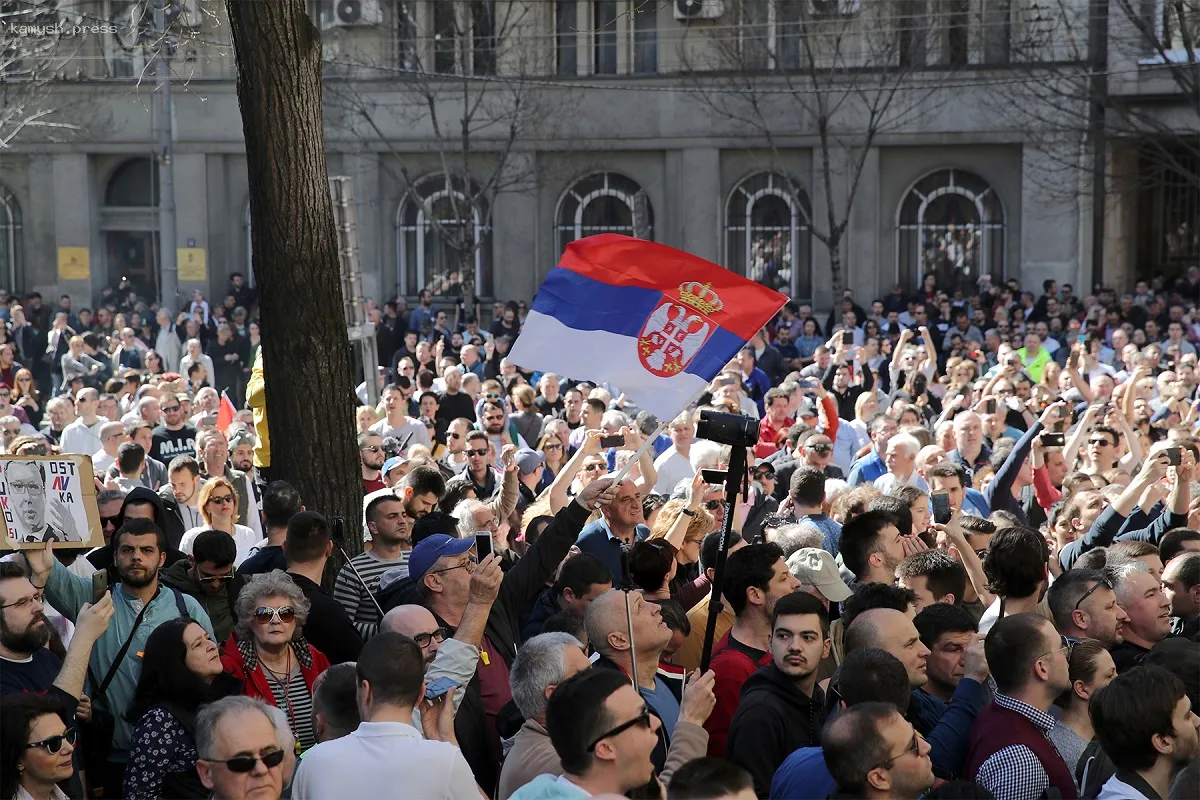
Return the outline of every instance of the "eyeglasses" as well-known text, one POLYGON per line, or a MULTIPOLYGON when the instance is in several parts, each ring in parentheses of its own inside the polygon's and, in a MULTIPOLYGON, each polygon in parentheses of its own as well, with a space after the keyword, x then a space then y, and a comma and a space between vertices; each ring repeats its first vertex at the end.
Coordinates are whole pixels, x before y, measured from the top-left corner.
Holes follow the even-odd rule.
POLYGON ((890 765, 896 760, 911 753, 918 753, 920 745, 920 738, 918 733, 914 730, 913 737, 909 747, 900 753, 893 756, 884 761, 879 763, 875 768, 890 768, 890 765))
POLYGON ((1100 438, 1102 439, 1095 439, 1089 440, 1089 445, 1104 446, 1111 446, 1111 444, 1108 440, 1100 438))
POLYGON ((23 608, 31 603, 44 604, 44 593, 40 592, 36 593, 10 604, 0 605, 0 609, 10 608, 23 608))
POLYGON ((176 412, 181 410, 181 405, 176 405, 169 407, 161 407, 161 411, 164 413, 171 413, 176 412))
POLYGON ((61 751, 63 742, 65 741, 72 746, 76 745, 77 733, 76 728, 72 727, 66 729, 63 734, 52 736, 42 740, 30 743, 26 745, 26 749, 34 749, 44 747, 50 755, 57 754, 61 751))
POLYGON ((468 449, 464 451, 469 455, 480 457, 486 457, 489 451, 486 449, 468 449))
POLYGON ((285 753, 281 748, 258 756, 238 756, 225 760, 203 759, 211 763, 224 764, 231 772, 238 773, 250 772, 260 760, 267 769, 278 767, 284 759, 285 753))
POLYGON ((1070 660, 1071 654, 1076 642, 1068 637, 1060 635, 1060 641, 1062 646, 1054 649, 1043 654, 1037 657, 1039 660, 1060 651, 1065 651, 1065 655, 1068 661, 1070 660))
POLYGON ((377 445, 368 445, 366 446, 360 447, 360 451, 365 451, 374 453, 379 452, 383 449, 377 445))
POLYGON ((9 483, 8 488, 13 494, 34 495, 40 495, 43 491, 43 485, 31 483, 9 483))
POLYGON ((459 569, 466 569, 469 573, 473 573, 478 563, 478 559, 474 556, 469 556, 466 562, 450 567, 433 571, 428 574, 437 574, 452 571, 459 569))
POLYGON ((220 575, 202 576, 198 578, 201 583, 215 583, 234 579, 235 575, 234 571, 231 569, 229 573, 220 575))
POLYGON ((219 505, 223 505, 232 504, 235 499, 235 495, 226 495, 222 496, 210 496, 209 501, 211 503, 215 503, 219 505))
POLYGON ((1082 595, 1074 606, 1074 610, 1078 610, 1083 601, 1085 600, 1101 587, 1107 588, 1111 588, 1109 582, 1102 580, 1096 583, 1082 595))
POLYGON ((449 628, 445 627, 440 627, 431 632, 416 634, 412 637, 419 647, 423 649, 429 645, 433 641, 440 643, 450 636, 451 632, 449 628))
POLYGON ((460 433, 453 432, 448 433, 448 438, 456 440, 463 437, 460 433))
POLYGON ((604 733, 598 737, 591 743, 587 747, 586 752, 592 752, 599 743, 603 740, 617 735, 631 728, 638 726, 644 726, 648 731, 651 727, 651 716, 648 707, 643 707, 641 713, 630 720, 604 733))
POLYGON ((495 401, 499 401, 502 396, 497 393, 485 393, 484 397, 486 400, 495 401))
POLYGON ((704 508, 710 511, 714 511, 722 507, 724 501, 720 500, 712 500, 704 502, 704 508))
POLYGON ((761 480, 766 479, 774 479, 774 472, 765 470, 761 471, 755 471, 755 477, 761 480))
POLYGON ((285 606, 277 608, 263 606, 256 609, 254 613, 254 618, 257 623, 265 625, 276 619, 283 624, 291 623, 295 618, 295 610, 290 606, 285 606))
POLYGON ((556 443, 548 443, 542 447, 544 451, 561 450, 563 445, 556 443))
POLYGON ((583 466, 584 471, 589 472, 604 470, 608 467, 606 464, 593 463, 589 464, 583 466))

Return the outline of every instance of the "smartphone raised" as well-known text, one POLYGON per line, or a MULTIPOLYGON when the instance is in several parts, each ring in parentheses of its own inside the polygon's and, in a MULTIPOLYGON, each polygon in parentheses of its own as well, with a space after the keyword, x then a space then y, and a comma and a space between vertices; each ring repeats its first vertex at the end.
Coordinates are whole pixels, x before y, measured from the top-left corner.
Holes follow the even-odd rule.
POLYGON ((1048 447, 1060 447, 1065 446, 1065 434, 1060 432, 1058 433, 1044 433, 1039 438, 1042 445, 1048 447))
POLYGON ((1181 464, 1182 452, 1182 447, 1171 447, 1164 450, 1168 458, 1169 465, 1174 466, 1178 466, 1181 464))
POLYGON ((996 413, 997 409, 997 401, 994 399, 990 399, 986 401, 985 408, 986 413, 991 414, 996 413))
POLYGON ((706 484, 713 485, 723 485, 728 477, 728 470, 702 469, 701 475, 706 484))
POLYGON ((99 602, 109 590, 109 578, 107 570, 100 570, 92 574, 92 603, 93 605, 99 602))
POLYGON ((443 676, 430 681, 426 686, 424 696, 426 700, 433 701, 443 696, 453 688, 458 688, 461 684, 448 677, 443 676))
POLYGON ((952 512, 948 493, 942 492, 936 492, 931 495, 932 507, 933 511, 934 521, 939 524, 945 524, 949 522, 952 516, 952 512))
POLYGON ((494 544, 491 532, 477 532, 475 535, 477 555, 478 560, 482 561, 494 552, 494 544))
POLYGON ((845 330, 841 332, 841 342, 843 346, 852 346, 854 342, 854 332, 849 330, 845 330))
POLYGON ((600 447, 605 448, 622 447, 625 443, 625 436, 617 434, 619 435, 604 436, 600 440, 600 447))

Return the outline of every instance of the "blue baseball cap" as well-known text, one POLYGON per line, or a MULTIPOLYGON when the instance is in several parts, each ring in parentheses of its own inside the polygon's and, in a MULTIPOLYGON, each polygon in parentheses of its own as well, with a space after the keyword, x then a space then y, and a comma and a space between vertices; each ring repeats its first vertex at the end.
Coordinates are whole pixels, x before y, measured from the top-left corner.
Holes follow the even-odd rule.
POLYGON ((444 534, 435 534, 420 541, 411 552, 408 563, 409 575, 414 581, 419 582, 427 571, 442 557, 460 555, 474 547, 475 543, 474 538, 457 539, 444 534))
POLYGON ((386 475, 392 470, 407 463, 409 459, 405 456, 394 456, 386 460, 381 470, 381 474, 386 475))

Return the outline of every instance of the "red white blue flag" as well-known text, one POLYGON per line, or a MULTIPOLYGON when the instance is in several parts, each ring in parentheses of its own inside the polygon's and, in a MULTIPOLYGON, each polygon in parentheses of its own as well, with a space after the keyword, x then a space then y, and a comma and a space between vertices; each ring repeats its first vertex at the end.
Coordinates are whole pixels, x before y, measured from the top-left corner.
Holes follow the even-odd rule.
POLYGON ((744 343, 765 325, 787 301, 786 297, 710 262, 664 245, 616 234, 603 234, 576 240, 566 248, 558 266, 552 269, 537 293, 521 333, 509 357, 520 368, 613 384, 641 407, 666 421, 676 415, 724 368, 744 343))

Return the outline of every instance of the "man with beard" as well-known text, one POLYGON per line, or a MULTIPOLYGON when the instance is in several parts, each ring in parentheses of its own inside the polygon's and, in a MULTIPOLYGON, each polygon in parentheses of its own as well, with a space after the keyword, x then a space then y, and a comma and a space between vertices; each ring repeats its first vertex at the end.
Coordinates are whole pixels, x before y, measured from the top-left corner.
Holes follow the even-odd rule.
POLYGON ((906 537, 899 527, 897 519, 886 510, 868 511, 848 519, 842 530, 838 545, 844 566, 856 576, 858 583, 877 583, 894 584, 896 580, 895 569, 905 559, 904 542, 906 537))
POLYGON ((1118 603, 1109 578, 1103 573, 1097 570, 1078 568, 1064 572, 1052 583, 1046 593, 1046 603, 1052 615, 1056 628, 1060 634, 1074 640, 1094 639, 1110 649, 1124 641, 1120 632, 1121 626, 1129 621, 1128 615, 1118 603))
POLYGON ((168 463, 179 455, 194 455, 196 451, 196 429, 186 421, 182 405, 176 397, 167 392, 162 398, 160 408, 164 421, 153 430, 153 444, 152 457, 164 463, 168 463))
POLYGON ((970 613, 961 607, 944 602, 935 602, 921 610, 913 620, 922 644, 930 651, 926 661, 926 673, 929 681, 920 688, 924 693, 937 698, 945 703, 951 703, 958 684, 965 673, 965 656, 967 648, 976 635, 976 623, 970 613))
POLYGON ((437 468, 417 466, 408 473, 397 487, 397 493, 404 505, 405 513, 413 523, 435 510, 440 499, 445 493, 445 480, 437 468))
MULTIPOLYGON (((112 675, 105 695, 115 721, 114 738, 105 768, 89 776, 89 783, 112 794, 123 782, 132 725, 126 718, 141 670, 141 661, 136 654, 144 651, 150 635, 160 624, 185 615, 199 623, 212 638, 211 621, 198 601, 173 589, 159 590, 159 571, 165 563, 166 540, 162 529, 149 520, 129 519, 114 533, 115 564, 119 581, 111 587, 113 615, 107 630, 98 639, 90 660, 91 672, 98 677, 112 675)), ((44 586, 48 603, 77 625, 92 596, 92 581, 74 574, 59 563, 48 545, 44 550, 26 550, 34 586, 44 586)))
POLYGON ((715 675, 714 689, 716 704, 704 725, 710 736, 708 756, 724 758, 729 727, 740 702, 742 684, 760 667, 770 663, 771 622, 777 600, 799 589, 800 583, 789 571, 781 548, 772 542, 743 547, 728 557, 724 579, 724 597, 736 617, 728 633, 714 645, 711 668, 715 675))
POLYGON ((198 459, 201 469, 201 476, 205 481, 214 477, 225 477, 237 491, 239 513, 237 522, 250 528, 261 538, 263 534, 261 518, 261 510, 257 502, 252 502, 254 493, 244 473, 233 468, 230 463, 230 446, 225 434, 217 430, 206 430, 197 436, 198 459))
POLYGON ((402 501, 391 492, 382 492, 368 503, 364 513, 367 528, 371 536, 372 546, 370 550, 356 556, 340 570, 334 584, 334 597, 342 606, 365 641, 376 633, 382 615, 374 597, 379 588, 380 576, 390 569, 406 566, 413 546, 409 521, 402 501))
POLYGON ((741 702, 730 726, 726 758, 751 772, 757 796, 768 797, 773 775, 789 754, 798 749, 818 745, 824 717, 824 693, 817 685, 818 668, 831 649, 828 612, 821 600, 808 593, 798 592, 779 599, 773 614, 770 647, 772 662, 756 671, 745 683, 741 702))
POLYGON ((49 502, 45 496, 46 478, 44 463, 10 461, 3 464, 2 473, 7 484, 9 506, 16 529, 16 539, 21 542, 83 542, 83 536, 78 530, 70 507, 61 502, 49 502), (49 509, 51 519, 47 519, 47 505, 49 509))
POLYGON ((386 459, 386 454, 383 447, 383 441, 380 434, 368 431, 358 435, 357 441, 360 458, 361 470, 364 487, 364 495, 388 488, 382 479, 381 469, 386 459))
POLYGON ((254 456, 255 438, 253 433, 244 429, 236 430, 230 438, 228 444, 230 452, 229 460, 234 470, 239 471, 243 474, 254 505, 261 511, 262 507, 262 487, 254 470, 254 456))

